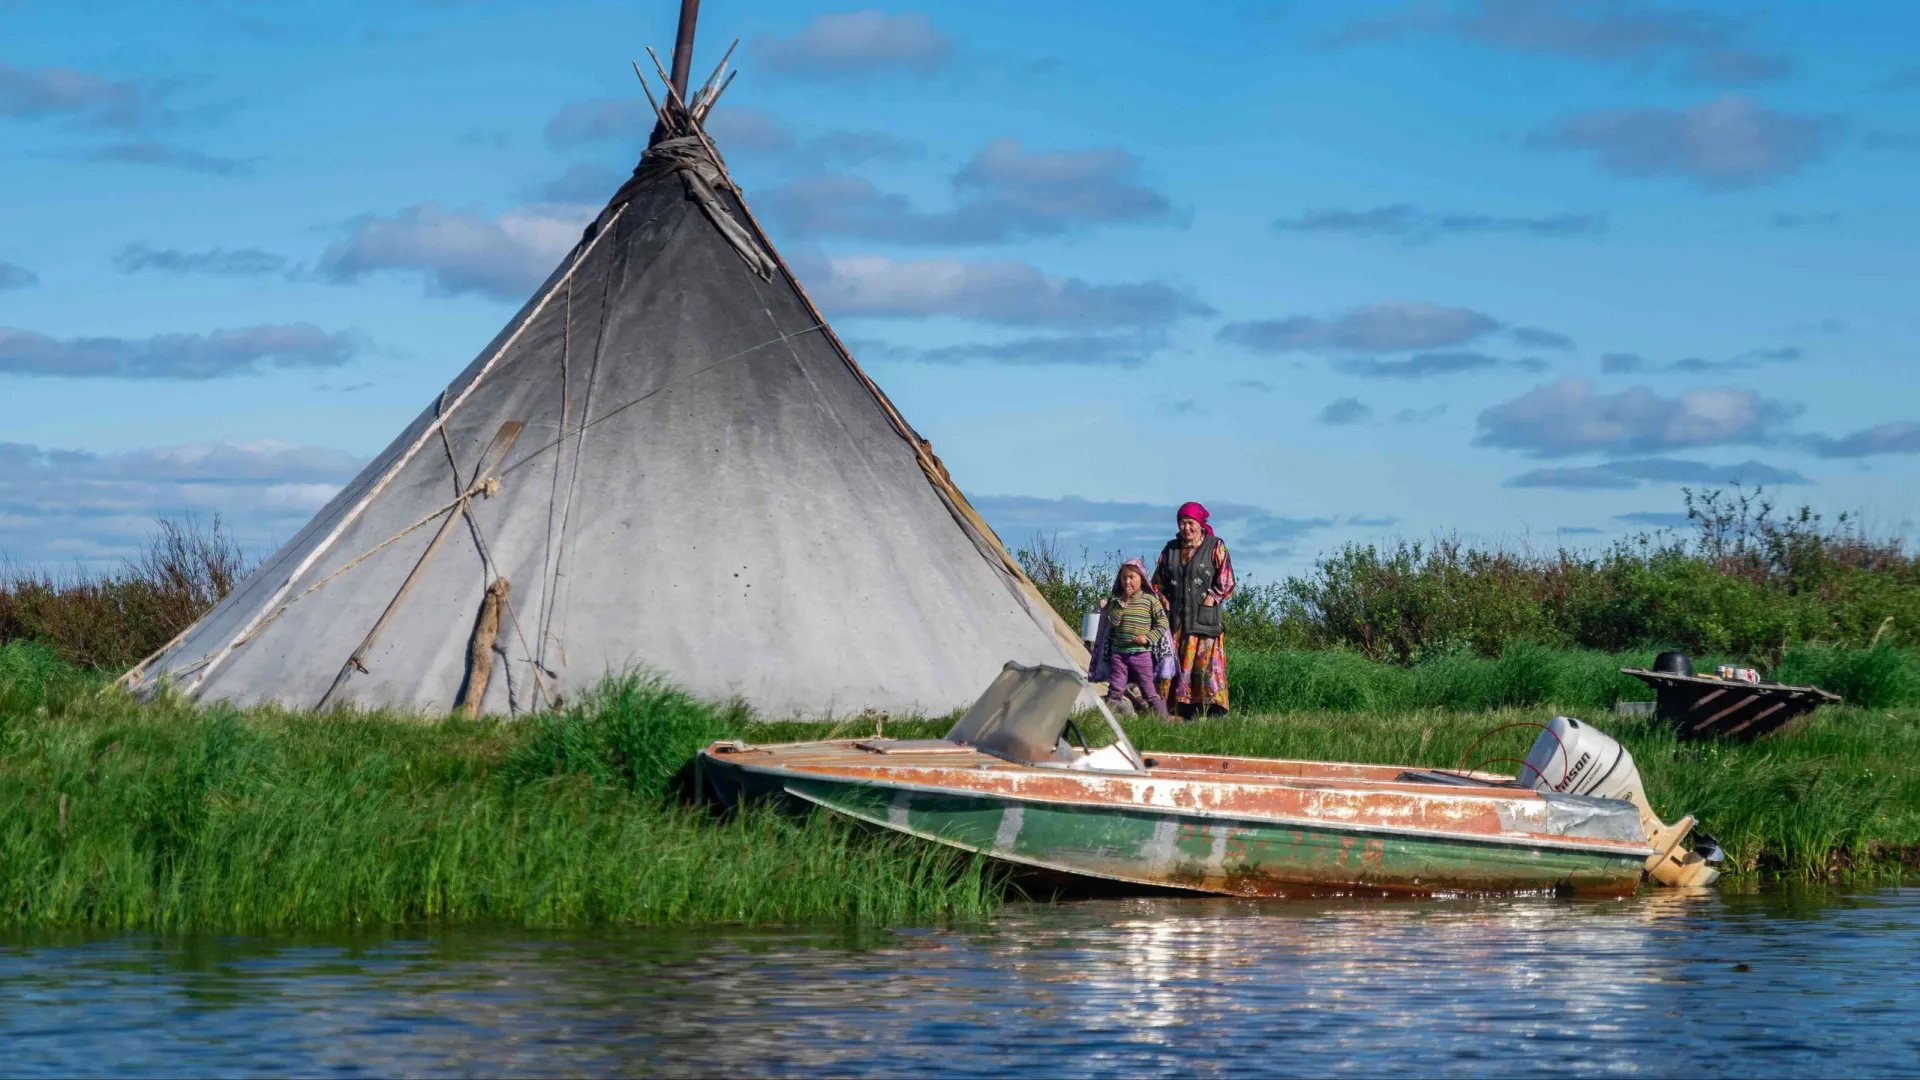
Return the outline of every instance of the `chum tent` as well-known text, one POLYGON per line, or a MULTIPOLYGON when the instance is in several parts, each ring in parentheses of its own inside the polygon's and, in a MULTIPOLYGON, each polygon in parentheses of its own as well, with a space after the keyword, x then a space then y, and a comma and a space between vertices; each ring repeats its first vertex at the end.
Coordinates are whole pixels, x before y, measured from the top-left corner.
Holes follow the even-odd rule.
POLYGON ((740 698, 769 717, 949 710, 971 702, 1008 661, 1084 668, 1087 654, 949 478, 944 467, 834 335, 748 211, 701 122, 724 84, 709 83, 687 99, 680 71, 636 170, 528 303, 422 413, 315 517, 206 616, 123 678, 144 693, 166 682, 198 701, 526 713, 578 697, 611 673, 648 672, 704 698, 740 698))

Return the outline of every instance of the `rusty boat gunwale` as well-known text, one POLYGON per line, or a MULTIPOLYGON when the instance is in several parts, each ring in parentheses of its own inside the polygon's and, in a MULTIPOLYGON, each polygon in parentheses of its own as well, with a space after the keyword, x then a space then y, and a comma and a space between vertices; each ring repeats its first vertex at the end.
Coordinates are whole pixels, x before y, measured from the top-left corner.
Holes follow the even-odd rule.
POLYGON ((1543 821, 1553 803, 1545 795, 1492 774, 1465 774, 1466 785, 1397 778, 1406 771, 1393 766, 1184 754, 1155 755, 1147 768, 1133 771, 1079 770, 1012 760, 962 744, 931 754, 887 754, 874 745, 888 740, 832 740, 750 747, 720 741, 699 754, 700 784, 727 802, 747 794, 782 795, 884 828, 1016 864, 1084 877, 1206 893, 1255 896, 1334 891, 1376 893, 1631 892, 1652 849, 1641 839, 1549 834, 1510 828, 1501 808, 1535 807, 1543 821), (1151 790, 1164 784, 1203 800, 1205 794, 1361 800, 1412 799, 1412 805, 1474 809, 1484 831, 1363 820, 1361 813, 1328 816, 1154 801, 1151 790), (1035 807, 1056 822, 1093 815, 1102 821, 1078 826, 1092 837, 1060 849, 1018 850, 1035 807), (1127 828, 1142 851, 1149 833, 1168 850, 1185 843, 1189 857, 1128 860, 1091 849, 1127 828), (997 832, 977 823, 970 838, 960 817, 1000 818, 997 832), (1230 842, 1247 858, 1243 870, 1226 869, 1230 842), (1295 849, 1262 862, 1249 852, 1288 846, 1295 849), (1016 790, 1019 780, 1044 782, 1048 793, 1016 790), (1388 871, 1388 844, 1397 863, 1429 869, 1388 871))

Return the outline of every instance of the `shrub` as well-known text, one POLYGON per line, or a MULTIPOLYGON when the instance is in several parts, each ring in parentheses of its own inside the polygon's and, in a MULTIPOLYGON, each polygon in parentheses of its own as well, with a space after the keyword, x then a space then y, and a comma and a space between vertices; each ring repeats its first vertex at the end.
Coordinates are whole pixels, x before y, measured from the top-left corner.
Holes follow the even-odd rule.
POLYGON ((1116 551, 1099 562, 1093 561, 1090 552, 1083 549, 1080 560, 1076 564, 1060 550, 1055 539, 1042 535, 1037 535, 1013 553, 1029 578, 1057 613, 1078 633, 1083 617, 1096 609, 1099 602, 1109 595, 1121 558, 1116 551))
POLYGON ((504 763, 507 776, 521 781, 580 774, 599 786, 617 786, 641 795, 662 796, 699 749, 716 740, 739 735, 752 719, 748 709, 739 703, 721 707, 701 702, 655 678, 631 674, 603 681, 592 693, 557 713, 540 714, 525 722, 532 729, 504 763))
POLYGON ((192 519, 158 521, 142 556, 111 572, 95 575, 80 570, 61 577, 44 571, 0 573, 0 642, 23 640, 41 641, 67 662, 91 668, 126 668, 162 646, 220 602, 251 568, 217 515, 206 527, 192 519))
MULTIPOLYGON (((1367 659, 1407 664, 1468 654, 1494 660, 1525 644, 1608 652, 1677 647, 1697 656, 1722 655, 1773 668, 1798 643, 1823 642, 1857 649, 1879 642, 1904 643, 1920 621, 1920 564, 1899 539, 1869 539, 1843 514, 1831 527, 1809 509, 1779 518, 1760 491, 1686 493, 1693 535, 1642 535, 1593 554, 1561 549, 1545 554, 1474 548, 1453 537, 1385 545, 1347 545, 1319 559, 1307 573, 1269 584, 1243 579, 1225 611, 1228 638, 1261 649, 1345 649, 1367 659)), ((1076 624, 1111 581, 1111 563, 1070 565, 1047 543, 1020 550, 1020 559, 1062 616, 1076 624)), ((1535 679, 1535 669, 1517 660, 1506 679, 1535 679)), ((1273 678, 1306 677, 1274 667, 1273 678)), ((1329 667, 1313 677, 1339 681, 1329 667)))

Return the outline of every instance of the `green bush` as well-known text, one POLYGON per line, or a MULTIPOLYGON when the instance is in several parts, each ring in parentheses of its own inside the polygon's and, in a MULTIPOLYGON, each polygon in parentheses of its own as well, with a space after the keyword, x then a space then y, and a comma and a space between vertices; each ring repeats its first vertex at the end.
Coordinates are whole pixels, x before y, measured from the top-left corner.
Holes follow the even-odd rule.
POLYGON ((521 781, 568 775, 584 776, 597 785, 616 786, 643 796, 665 795, 676 776, 701 748, 716 740, 735 736, 751 723, 751 713, 740 703, 718 708, 697 700, 655 678, 631 674, 602 682, 592 694, 556 713, 537 715, 524 722, 528 731, 504 763, 505 775, 521 781))
POLYGON ((0 643, 30 639, 50 646, 62 660, 85 667, 122 670, 157 650, 207 612, 245 576, 250 566, 217 516, 205 527, 193 519, 158 521, 142 556, 111 572, 56 575, 42 571, 22 572, 0 565, 0 643))
MULTIPOLYGON (((1879 642, 1920 645, 1920 564, 1899 540, 1871 539, 1843 516, 1830 527, 1808 509, 1780 519, 1758 493, 1687 492, 1693 536, 1643 535, 1593 554, 1563 549, 1545 554, 1477 549, 1452 538, 1385 545, 1347 545, 1319 559, 1309 572, 1277 582, 1241 581, 1225 612, 1228 640, 1262 650, 1348 650, 1370 660, 1412 665, 1469 654, 1495 660, 1524 645, 1614 653, 1672 647, 1700 656, 1720 656, 1772 668, 1795 646, 1816 641, 1855 649, 1879 642)), ((1114 562, 1069 564, 1050 543, 1036 542, 1017 555, 1058 612, 1073 625, 1107 590, 1114 562)), ((1537 664, 1517 659, 1505 674, 1456 671, 1489 700, 1536 695, 1544 678, 1537 664), (1512 685, 1497 694, 1486 687, 1496 678, 1512 685)), ((1249 685, 1293 679, 1305 694, 1363 694, 1353 677, 1316 669, 1312 678, 1277 667, 1267 670, 1264 661, 1248 669, 1249 685)))

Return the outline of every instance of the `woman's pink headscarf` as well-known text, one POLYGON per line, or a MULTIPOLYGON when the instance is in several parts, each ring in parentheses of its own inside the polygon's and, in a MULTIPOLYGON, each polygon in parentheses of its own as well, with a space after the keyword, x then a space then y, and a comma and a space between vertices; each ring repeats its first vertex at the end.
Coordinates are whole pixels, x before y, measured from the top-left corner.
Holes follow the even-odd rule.
POLYGON ((1177 518, 1189 518, 1200 524, 1205 534, 1209 536, 1214 535, 1212 528, 1207 523, 1210 515, 1205 507, 1197 502, 1188 501, 1177 510, 1177 518))

